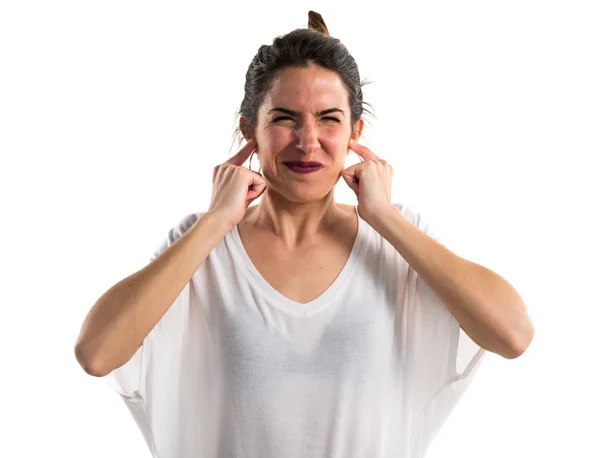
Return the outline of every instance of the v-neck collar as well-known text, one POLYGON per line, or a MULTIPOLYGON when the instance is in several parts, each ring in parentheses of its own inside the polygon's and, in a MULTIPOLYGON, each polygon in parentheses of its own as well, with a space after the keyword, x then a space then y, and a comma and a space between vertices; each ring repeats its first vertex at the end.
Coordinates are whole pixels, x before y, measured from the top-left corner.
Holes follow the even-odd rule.
POLYGON ((307 303, 302 303, 294 301, 281 294, 268 283, 253 264, 246 251, 241 241, 237 224, 226 236, 232 242, 231 251, 249 279, 253 282, 270 301, 274 306, 291 314, 299 316, 306 315, 319 309, 328 304, 329 302, 341 288, 349 277, 355 265, 363 244, 364 234, 364 226, 365 222, 361 219, 355 206, 355 212, 358 222, 358 230, 349 256, 337 277, 333 282, 321 295, 307 303))

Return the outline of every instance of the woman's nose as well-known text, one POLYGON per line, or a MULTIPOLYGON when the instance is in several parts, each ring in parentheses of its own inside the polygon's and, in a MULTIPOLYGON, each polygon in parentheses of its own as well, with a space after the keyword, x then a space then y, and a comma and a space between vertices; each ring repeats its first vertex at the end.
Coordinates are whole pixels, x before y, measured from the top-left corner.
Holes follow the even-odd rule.
POLYGON ((320 148, 320 143, 318 139, 318 130, 316 126, 308 125, 298 128, 297 137, 297 148, 308 154, 312 153, 320 148))

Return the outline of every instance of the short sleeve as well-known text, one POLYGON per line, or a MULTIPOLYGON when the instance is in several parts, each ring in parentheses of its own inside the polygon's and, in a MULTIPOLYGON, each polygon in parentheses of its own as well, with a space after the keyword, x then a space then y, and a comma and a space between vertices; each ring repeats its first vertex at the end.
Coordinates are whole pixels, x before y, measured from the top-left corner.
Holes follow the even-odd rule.
POLYGON ((112 372, 105 376, 107 383, 120 395, 127 398, 135 397, 139 395, 140 381, 142 366, 142 360, 144 347, 143 343, 138 349, 131 359, 122 366, 113 370, 112 372))
MULTIPOLYGON (((141 396, 142 381, 147 365, 147 356, 144 351, 148 345, 148 340, 152 337, 154 328, 149 334, 133 356, 123 365, 115 369, 104 377, 109 386, 124 398, 132 398, 141 396)), ((201 214, 194 213, 187 216, 170 229, 165 237, 154 250, 149 259, 149 263, 153 261, 169 248, 180 236, 191 227, 201 214)))
MULTIPOLYGON (((415 457, 423 456, 471 383, 487 352, 477 344, 461 329, 460 325, 431 287, 409 266, 406 292, 404 298, 405 311, 404 318, 407 324, 408 334, 406 341, 409 348, 407 355, 409 378, 414 423, 412 429, 411 448, 415 457)), ((397 205, 407 219, 416 227, 445 247, 446 239, 440 236, 437 228, 425 219, 417 212, 405 206, 397 205)))

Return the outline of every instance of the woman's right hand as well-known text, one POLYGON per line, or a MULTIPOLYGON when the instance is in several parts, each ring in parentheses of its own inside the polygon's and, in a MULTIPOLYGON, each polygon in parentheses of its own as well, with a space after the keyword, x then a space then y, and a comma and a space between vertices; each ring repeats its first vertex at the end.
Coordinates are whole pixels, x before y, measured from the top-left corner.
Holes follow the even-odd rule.
POLYGON ((256 142, 253 138, 235 155, 225 162, 215 167, 213 171, 212 198, 208 212, 219 215, 230 228, 235 227, 243 218, 250 203, 261 195, 266 188, 266 182, 261 175, 248 169, 242 165, 256 149, 256 142))

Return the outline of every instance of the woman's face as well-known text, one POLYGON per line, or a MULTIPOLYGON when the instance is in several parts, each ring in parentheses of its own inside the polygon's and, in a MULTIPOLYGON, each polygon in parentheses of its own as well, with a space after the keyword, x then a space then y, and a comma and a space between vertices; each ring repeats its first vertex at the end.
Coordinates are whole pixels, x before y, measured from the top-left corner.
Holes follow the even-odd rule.
POLYGON ((315 65, 304 68, 286 68, 279 73, 259 110, 257 127, 254 133, 257 141, 257 154, 260 160, 262 174, 270 190, 274 190, 293 201, 309 201, 323 198, 328 194, 339 180, 348 152, 349 138, 358 139, 363 127, 362 119, 352 126, 347 90, 336 73, 315 65), (315 172, 306 174, 296 172, 284 164, 289 161, 318 161, 323 166, 315 172))

